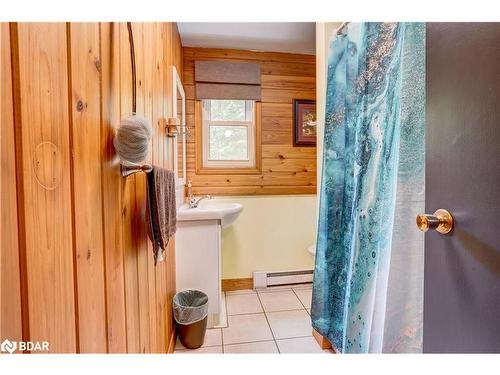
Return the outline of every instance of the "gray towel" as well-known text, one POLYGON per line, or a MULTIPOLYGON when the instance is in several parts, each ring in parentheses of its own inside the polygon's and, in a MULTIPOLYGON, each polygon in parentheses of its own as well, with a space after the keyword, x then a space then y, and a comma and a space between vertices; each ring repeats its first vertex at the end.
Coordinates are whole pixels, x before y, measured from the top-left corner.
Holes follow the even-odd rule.
POLYGON ((170 238, 176 232, 176 210, 175 187, 175 176, 173 171, 167 170, 159 167, 153 166, 153 170, 147 174, 147 197, 146 218, 148 226, 148 235, 153 244, 153 248, 155 263, 164 259, 163 253, 167 246, 170 238))

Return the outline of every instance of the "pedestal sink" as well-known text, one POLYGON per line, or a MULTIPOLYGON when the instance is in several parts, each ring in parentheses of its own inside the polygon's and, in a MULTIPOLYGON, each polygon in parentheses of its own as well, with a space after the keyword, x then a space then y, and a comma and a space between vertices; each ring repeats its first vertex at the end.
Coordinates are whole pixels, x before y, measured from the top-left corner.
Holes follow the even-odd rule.
POLYGON ((233 223, 243 210, 243 205, 236 203, 227 203, 219 202, 215 199, 201 201, 197 208, 189 208, 189 204, 184 204, 177 209, 177 230, 175 240, 176 286, 177 291, 188 289, 196 289, 202 291, 208 295, 209 303, 208 327, 213 328, 226 326, 224 307, 226 303, 222 303, 221 276, 221 231, 233 223))
POLYGON ((188 204, 184 204, 177 210, 177 221, 180 222, 187 221, 210 220, 220 220, 222 228, 223 229, 232 224, 236 220, 243 208, 242 204, 236 203, 219 203, 215 200, 201 201, 197 208, 189 208, 188 204))

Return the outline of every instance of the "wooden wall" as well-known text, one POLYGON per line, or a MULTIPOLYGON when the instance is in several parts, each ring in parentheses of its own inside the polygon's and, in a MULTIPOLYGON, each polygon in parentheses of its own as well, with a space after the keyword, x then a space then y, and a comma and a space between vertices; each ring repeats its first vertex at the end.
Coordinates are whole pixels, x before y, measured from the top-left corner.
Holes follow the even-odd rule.
POLYGON ((256 174, 229 175, 221 174, 197 174, 195 164, 197 148, 194 135, 189 139, 187 150, 187 178, 192 180, 194 193, 199 194, 230 195, 251 195, 260 194, 264 195, 283 194, 316 194, 316 147, 293 147, 293 113, 292 105, 293 99, 315 99, 315 56, 310 55, 201 48, 183 48, 184 82, 187 99, 187 124, 193 134, 202 131, 194 125, 199 123, 195 117, 194 60, 205 60, 252 61, 260 64, 262 88, 261 121, 262 173, 256 174))
POLYGON ((19 272, 20 257, 18 243, 17 207, 16 192, 16 169, 14 135, 14 122, 12 94, 10 40, 8 24, 0 23, 0 113, 1 143, 0 147, 1 155, 1 199, 0 206, 1 210, 0 251, 0 342, 7 338, 16 341, 22 340, 23 336, 21 318, 21 280, 19 272))
MULTIPOLYGON (((121 116, 132 111, 131 70, 128 35, 125 23, 55 23, 1 24, 1 121, 2 149, 1 312, 0 339, 49 341, 51 352, 114 353, 163 353, 173 350, 174 338, 171 299, 175 290, 174 241, 170 241, 165 262, 154 267, 151 247, 145 231, 145 175, 141 173, 125 178, 121 177, 112 141, 121 116)), ((133 23, 137 70, 137 111, 149 119, 155 130, 149 159, 156 165, 173 168, 164 128, 165 119, 172 114, 171 65, 182 71, 182 53, 177 26, 171 23, 133 23)))

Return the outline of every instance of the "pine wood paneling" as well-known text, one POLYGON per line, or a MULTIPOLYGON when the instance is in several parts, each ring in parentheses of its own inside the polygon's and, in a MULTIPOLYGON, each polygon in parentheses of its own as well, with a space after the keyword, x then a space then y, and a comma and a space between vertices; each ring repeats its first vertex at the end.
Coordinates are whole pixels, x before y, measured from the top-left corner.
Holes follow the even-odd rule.
MULTIPOLYGON (((156 308, 157 304, 156 297, 156 282, 154 260, 152 256, 152 247, 149 241, 146 241, 147 248, 141 251, 141 264, 144 262, 142 258, 146 257, 147 277, 147 285, 148 303, 148 308, 147 312, 148 316, 149 344, 150 352, 155 353, 159 352, 157 336, 157 319, 156 308)), ((143 44, 144 50, 147 54, 146 61, 152 61, 153 51, 154 36, 153 32, 154 28, 154 24, 146 22, 143 26, 144 40, 143 44)), ((144 64, 144 76, 143 89, 145 98, 153 98, 153 84, 155 68, 153 64, 144 64)), ((145 100, 144 107, 144 116, 150 120, 153 127, 157 130, 155 122, 153 120, 153 100, 145 100)), ((153 142, 148 158, 149 163, 153 163, 153 155, 157 155, 157 142, 153 142)), ((141 298, 141 306, 143 302, 143 298, 141 298)), ((145 345, 144 339, 141 339, 145 345)))
MULTIPOLYGON (((160 166, 165 166, 163 156, 165 152, 162 136, 163 130, 160 121, 164 113, 167 114, 168 103, 162 102, 161 98, 164 94, 167 83, 161 79, 167 76, 162 74, 162 70, 161 60, 163 51, 162 38, 166 37, 162 32, 161 27, 154 23, 152 31, 152 59, 153 77, 152 75, 153 94, 152 109, 153 123, 156 129, 157 138, 156 139, 156 152, 153 153, 153 163, 160 166)), ((156 284, 156 308, 154 312, 156 314, 157 330, 157 345, 159 353, 166 347, 166 326, 165 322, 166 316, 163 312, 164 308, 166 290, 164 272, 164 263, 161 263, 152 270, 155 274, 156 284)))
MULTIPOLYGON (((261 73, 264 75, 271 75, 294 76, 300 76, 315 77, 315 63, 309 63, 301 62, 295 63, 284 61, 280 62, 261 62, 261 73)), ((304 60, 310 61, 309 57, 304 59, 304 60)))
POLYGON ((292 104, 294 99, 310 99, 314 100, 316 96, 315 94, 315 90, 289 89, 266 89, 262 88, 262 101, 270 103, 287 103, 292 104))
POLYGON ((262 105, 262 115, 265 119, 265 117, 278 117, 293 118, 293 109, 292 104, 275 103, 267 102, 263 102, 262 105))
MULTIPOLYGON (((164 262, 154 265, 152 250, 145 226, 146 176, 138 173, 123 179, 112 141, 123 116, 132 112, 132 90, 129 40, 126 23, 44 24, 14 24, 8 37, 9 25, 1 24, 2 122, 2 220, 9 222, 2 226, 1 300, 2 308, 1 335, 7 334, 14 340, 49 341, 51 352, 167 353, 173 351, 175 340, 171 301, 175 290, 175 240, 171 238, 164 262)), ((165 119, 172 114, 171 65, 175 65, 182 75, 182 51, 177 26, 172 23, 133 23, 137 77, 137 112, 150 120, 155 129, 148 158, 155 165, 172 169, 172 141, 164 132, 165 119)))
MULTIPOLYGON (((169 98, 174 98, 177 94, 173 92, 173 87, 172 66, 176 66, 179 75, 182 77, 182 51, 179 34, 176 25, 172 23, 165 23, 161 30, 163 43, 159 48, 163 48, 163 53, 156 55, 163 57, 158 59, 158 64, 164 63, 166 68, 160 75, 159 79, 164 85, 164 95, 169 98)), ((165 253, 167 267, 164 268, 165 286, 165 300, 164 309, 166 328, 165 332, 167 332, 165 345, 172 350, 175 344, 175 331, 172 304, 172 299, 175 293, 175 238, 172 238, 165 253)), ((165 125, 165 121, 161 122, 163 146, 163 150, 172 150, 174 140, 166 136, 165 125)), ((173 116, 173 111, 172 100, 168 100, 164 110, 167 118, 173 116)), ((164 159, 166 163, 163 167, 173 169, 173 158, 164 159)))
POLYGON ((0 312, 1 316, 0 325, 0 338, 16 341, 22 340, 21 284, 20 271, 17 205, 16 194, 16 171, 15 148, 14 123, 12 81, 9 25, 5 23, 0 23, 0 74, 1 136, 1 173, 2 185, 0 206, 1 210, 0 272, 1 276, 0 281, 0 312))
MULTIPOLYGON (((194 115, 195 111, 195 100, 190 98, 186 96, 186 114, 189 115, 194 115)), ((194 125, 194 121, 193 123, 188 124, 192 126, 194 125)))
MULTIPOLYGON (((142 353, 151 353, 151 345, 149 320, 150 320, 148 265, 148 258, 153 253, 148 251, 149 245, 149 241, 145 240, 137 241, 137 263, 139 322, 139 351, 142 353)), ((151 64, 146 64, 146 61, 152 61, 151 56, 151 50, 145 47, 151 35, 146 35, 146 24, 134 23, 133 26, 134 33, 137 37, 134 38, 136 51, 138 51, 136 58, 137 90, 137 112, 142 114, 151 121, 151 111, 146 111, 146 103, 148 103, 146 89, 148 86, 148 78, 147 74, 151 69, 151 64)), ((135 206, 135 213, 133 223, 136 237, 144 240, 147 236, 145 220, 146 199, 146 174, 140 173, 135 175, 136 181, 135 206)))
POLYGON ((293 76, 271 75, 261 75, 261 84, 262 88, 267 89, 277 89, 296 90, 315 91, 315 77, 307 76, 293 76))
POLYGON ((292 186, 314 186, 315 179, 310 172, 269 172, 265 171, 260 175, 250 175, 246 176, 238 175, 193 175, 192 183, 197 186, 212 187, 210 186, 219 187, 224 186, 229 187, 252 186, 292 186))
POLYGON ((293 99, 315 99, 315 57, 309 55, 202 48, 183 48, 184 81, 187 100, 186 117, 187 126, 192 135, 187 144, 187 177, 193 182, 193 189, 196 194, 235 195, 270 194, 315 194, 316 178, 316 147, 293 147, 293 99), (201 158, 200 111, 195 110, 198 103, 195 99, 194 76, 194 64, 195 60, 259 62, 261 70, 262 100, 259 107, 261 113, 259 117, 261 126, 260 137, 261 166, 260 172, 250 174, 228 170, 215 173, 211 170, 209 174, 199 168, 201 158))
POLYGON ((275 173, 284 172, 291 172, 293 173, 306 172, 304 173, 316 171, 316 159, 281 159, 263 159, 263 172, 277 172, 275 173))
POLYGON ((201 186, 193 187, 193 193, 199 195, 204 194, 207 190, 211 192, 211 194, 224 196, 241 195, 245 196, 248 195, 283 195, 306 194, 315 194, 316 190, 316 186, 240 186, 236 188, 234 187, 216 187, 212 186, 208 189, 201 186))
MULTIPOLYGON (((167 61, 169 57, 162 55, 168 52, 163 50, 163 43, 168 43, 168 36, 164 32, 168 32, 170 28, 167 25, 164 31, 161 25, 155 24, 153 28, 153 43, 152 47, 153 53, 153 87, 154 91, 153 110, 153 122, 156 127, 158 136, 157 139, 157 159, 156 164, 163 167, 168 166, 164 157, 167 151, 164 136, 164 130, 161 120, 164 114, 168 116, 169 101, 163 102, 161 99, 165 93, 170 81, 168 71, 168 66, 163 67, 162 60, 167 61)), ((156 278, 156 298, 157 304, 156 308, 157 322, 158 340, 157 344, 160 352, 164 351, 167 346, 167 329, 165 309, 166 293, 165 263, 161 263, 155 268, 156 278)))
POLYGON ((262 148, 263 158, 276 159, 291 159, 289 158, 298 159, 302 158, 311 159, 316 159, 316 152, 315 148, 311 147, 298 147, 279 145, 268 145, 264 144, 262 148))
POLYGON ((75 311, 73 248, 74 242, 72 221, 69 118, 68 103, 68 73, 66 24, 30 23, 17 25, 18 55, 13 65, 19 70, 19 80, 14 90, 20 90, 20 122, 16 124, 16 136, 22 141, 23 185, 26 264, 29 312, 29 336, 31 341, 49 341, 51 352, 75 352, 77 348, 77 317, 75 311))
POLYGON ((101 167, 100 80, 100 44, 99 25, 95 23, 73 23, 68 26, 70 41, 70 77, 71 87, 70 92, 73 171, 73 186, 74 224, 77 277, 79 340, 79 351, 89 353, 107 353, 104 269, 104 256, 102 222, 101 167), (93 215, 78 214, 86 212, 93 215))
POLYGON ((112 353, 127 353, 126 336, 126 311, 125 306, 124 263, 122 234, 123 228, 121 222, 122 212, 121 208, 123 179, 120 174, 120 169, 116 159, 113 141, 115 130, 120 120, 120 46, 119 42, 120 36, 120 25, 115 23, 101 23, 101 32, 102 106, 102 152, 102 178, 103 218, 105 258, 106 286, 107 316, 107 329, 108 351, 112 353))
POLYGON ((289 131, 281 130, 262 130, 262 140, 264 144, 271 145, 284 145, 292 143, 293 136, 289 131))
MULTIPOLYGON (((126 311, 127 335, 127 353, 140 353, 140 337, 138 281, 138 268, 137 261, 138 241, 142 240, 137 237, 136 228, 134 219, 137 213, 135 204, 136 186, 136 174, 124 179, 122 209, 122 215, 124 258, 125 295, 126 311)), ((127 27, 125 23, 120 23, 120 85, 121 89, 120 102, 122 116, 132 113, 132 91, 131 62, 129 50, 129 40, 127 27)), ((140 38, 136 25, 134 28, 134 42, 140 38)), ((136 64, 140 57, 140 51, 136 51, 136 64)))
POLYGON ((216 48, 203 48, 183 47, 183 53, 185 57, 184 65, 184 69, 192 68, 193 64, 194 58, 206 60, 237 60, 251 61, 256 60, 261 63, 262 62, 293 63, 315 64, 315 57, 311 55, 275 52, 255 52, 247 50, 228 49, 216 48))
POLYGON ((265 145, 271 144, 278 145, 288 145, 293 143, 293 122, 292 117, 290 117, 288 113, 286 116, 262 117, 262 143, 265 145))
POLYGON ((292 117, 288 116, 284 116, 280 117, 262 117, 262 131, 268 131, 272 132, 279 131, 285 132, 292 135, 293 127, 293 122, 292 117))

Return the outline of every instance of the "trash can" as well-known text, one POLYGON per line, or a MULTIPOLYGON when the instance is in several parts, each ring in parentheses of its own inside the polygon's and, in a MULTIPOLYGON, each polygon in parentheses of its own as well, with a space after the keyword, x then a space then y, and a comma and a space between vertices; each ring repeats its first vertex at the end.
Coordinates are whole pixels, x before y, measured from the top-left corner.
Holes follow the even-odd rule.
POLYGON ((176 294, 173 298, 173 303, 174 317, 177 324, 179 339, 183 346, 190 349, 196 349, 203 345, 207 323, 208 307, 208 296, 203 292, 196 290, 185 290, 176 294))

